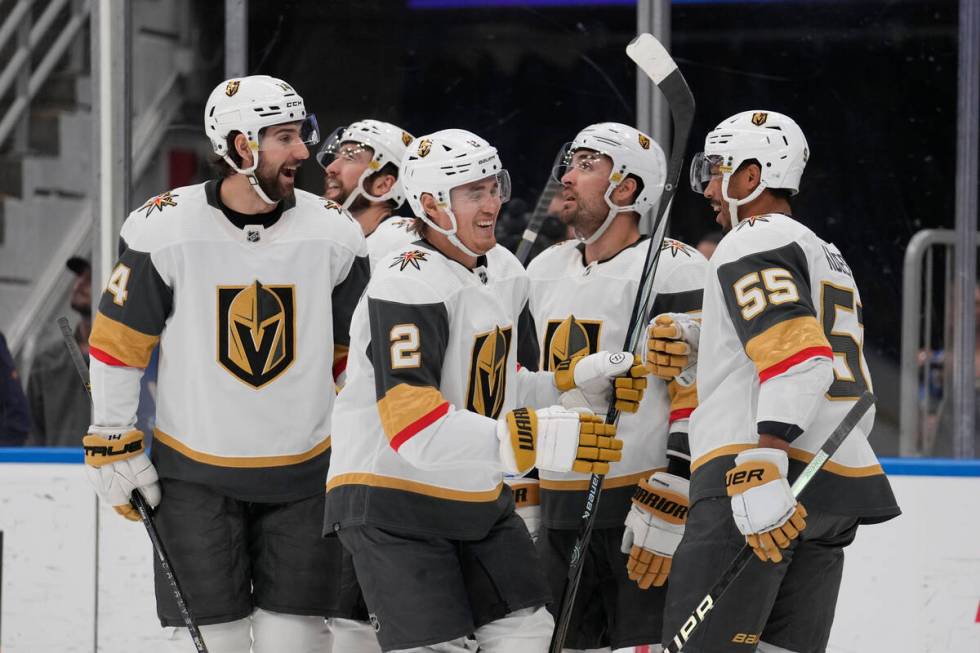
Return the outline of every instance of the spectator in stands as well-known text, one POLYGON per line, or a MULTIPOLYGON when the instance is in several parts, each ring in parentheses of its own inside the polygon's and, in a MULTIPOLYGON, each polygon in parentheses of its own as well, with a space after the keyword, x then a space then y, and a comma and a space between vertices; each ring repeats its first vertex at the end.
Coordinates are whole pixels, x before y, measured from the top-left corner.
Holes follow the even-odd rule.
POLYGON ((0 447, 22 446, 26 440, 30 427, 30 421, 27 400, 21 387, 20 380, 11 354, 8 349, 4 335, 0 332, 0 447))
POLYGON ((703 254, 705 258, 710 259, 724 234, 720 231, 714 231, 706 234, 700 239, 696 246, 699 252, 703 254))
MULTIPOLYGON (((30 443, 35 446, 78 446, 78 433, 87 432, 90 421, 90 401, 64 343, 60 339, 48 346, 33 360, 28 381, 28 394, 33 425, 30 443)), ((79 317, 74 335, 87 363, 88 360, 88 340, 91 327, 91 267, 88 260, 73 255, 66 263, 67 268, 76 276, 70 295, 70 306, 79 317)))

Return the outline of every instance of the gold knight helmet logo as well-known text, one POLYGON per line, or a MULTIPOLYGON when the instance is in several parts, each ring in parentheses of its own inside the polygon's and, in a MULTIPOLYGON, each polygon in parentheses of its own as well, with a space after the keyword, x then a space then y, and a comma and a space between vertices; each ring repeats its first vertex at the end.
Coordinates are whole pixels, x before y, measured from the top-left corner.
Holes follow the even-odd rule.
POLYGON ((751 121, 755 126, 761 126, 766 123, 768 116, 768 112, 757 112, 752 114, 751 121))
POLYGON ((275 286, 264 285, 257 280, 249 286, 218 287, 218 362, 239 380, 257 389, 274 380, 293 363, 295 331, 294 286, 279 285, 275 286))
POLYGON ((419 157, 423 158, 428 155, 431 149, 432 141, 429 139, 422 139, 419 144, 417 152, 419 157))
POLYGON ((559 364, 576 356, 593 354, 598 351, 598 344, 601 327, 601 321, 580 321, 571 315, 563 321, 553 320, 548 322, 545 337, 545 345, 546 359, 544 363, 544 369, 548 371, 554 371, 559 364))
POLYGON ((227 84, 225 89, 225 93, 228 97, 232 97, 238 92, 240 85, 240 80, 230 80, 227 84))
POLYGON ((640 146, 644 149, 649 149, 650 145, 650 139, 646 135, 642 133, 638 133, 638 139, 640 146))
POLYGON ((467 409, 488 417, 497 418, 502 410, 506 390, 507 362, 511 341, 512 327, 497 328, 493 331, 477 335, 473 346, 467 395, 467 409))

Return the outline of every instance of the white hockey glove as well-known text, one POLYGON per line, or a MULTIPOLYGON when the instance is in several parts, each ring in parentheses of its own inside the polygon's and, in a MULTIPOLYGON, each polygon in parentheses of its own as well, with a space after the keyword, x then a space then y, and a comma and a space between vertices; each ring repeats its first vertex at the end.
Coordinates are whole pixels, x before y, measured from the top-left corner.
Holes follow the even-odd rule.
POLYGON ((700 320, 686 313, 665 313, 657 316, 650 322, 647 334, 647 362, 653 375, 668 381, 674 379, 681 385, 687 387, 692 385, 696 380, 696 367, 701 326, 700 320))
POLYGON ((765 448, 756 448, 744 451, 735 458, 736 466, 726 474, 727 493, 731 498, 733 516, 737 527, 760 560, 778 563, 783 559, 780 549, 786 549, 805 527, 806 510, 794 497, 787 481, 788 459, 786 452, 779 449, 765 448))
POLYGON ((614 397, 616 409, 625 412, 636 412, 647 384, 646 376, 649 372, 640 358, 627 352, 612 352, 601 351, 587 356, 578 356, 559 364, 554 374, 555 385, 562 393, 560 400, 563 406, 570 409, 585 408, 597 414, 607 413, 610 399, 614 397))
POLYGON ((152 508, 160 504, 161 494, 157 472, 145 452, 143 445, 143 434, 140 430, 123 427, 107 427, 91 426, 89 432, 83 439, 87 475, 101 499, 114 507, 119 514, 130 520, 140 521, 139 514, 130 502, 130 495, 135 488, 139 488, 152 508))
POLYGON ((509 412, 498 420, 497 435, 500 442, 500 453, 506 473, 523 474, 534 466, 548 471, 605 474, 609 472, 609 463, 621 460, 623 441, 615 438, 616 425, 607 425, 598 417, 590 413, 571 411, 558 406, 552 406, 538 410, 520 408, 509 412))
POLYGON ((655 472, 649 479, 640 481, 633 496, 631 509, 626 518, 621 551, 630 556, 627 563, 628 577, 637 582, 640 588, 645 590, 651 586, 660 587, 666 582, 671 567, 673 555, 683 536, 689 505, 689 480, 664 472, 655 472))

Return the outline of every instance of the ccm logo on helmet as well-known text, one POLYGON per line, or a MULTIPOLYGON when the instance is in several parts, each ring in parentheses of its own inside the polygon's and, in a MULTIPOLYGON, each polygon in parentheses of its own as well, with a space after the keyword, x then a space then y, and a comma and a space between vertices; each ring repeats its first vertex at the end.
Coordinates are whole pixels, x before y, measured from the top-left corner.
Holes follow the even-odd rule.
POLYGON ((303 104, 302 103, 301 101, 293 101, 285 103, 286 108, 293 107, 299 105, 303 104))
POLYGON ((763 481, 764 469, 753 469, 751 470, 743 470, 726 475, 726 486, 729 487, 749 482, 753 480, 761 482, 763 481))

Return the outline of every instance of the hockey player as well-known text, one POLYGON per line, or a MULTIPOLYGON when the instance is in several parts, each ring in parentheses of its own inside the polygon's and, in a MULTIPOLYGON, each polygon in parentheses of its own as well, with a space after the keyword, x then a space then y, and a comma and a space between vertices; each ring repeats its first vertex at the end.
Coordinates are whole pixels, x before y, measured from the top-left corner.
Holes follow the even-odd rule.
POLYGON ((411 230, 414 220, 393 215, 404 202, 404 192, 399 177, 399 170, 406 148, 414 139, 409 133, 392 124, 372 119, 363 119, 348 126, 338 127, 326 140, 317 155, 317 160, 325 172, 325 185, 324 198, 338 203, 350 212, 360 225, 367 240, 370 262, 374 268, 383 254, 412 242, 417 238, 411 230))
POLYGON ((662 340, 654 349, 678 342, 698 350, 697 383, 700 403, 692 418, 689 437, 691 453, 690 511, 684 536, 674 556, 665 617, 664 640, 674 636, 742 545, 748 542, 756 555, 684 646, 685 653, 719 653, 749 651, 815 653, 826 650, 843 568, 843 548, 852 542, 858 525, 885 521, 900 514, 888 482, 867 440, 874 421, 873 409, 864 417, 797 502, 789 485, 871 382, 863 352, 863 308, 854 275, 839 251, 792 217, 791 197, 797 193, 810 150, 800 128, 790 117, 771 111, 746 111, 728 118, 711 131, 691 167, 691 186, 709 202, 726 233, 710 261, 699 342, 691 332, 662 340))
POLYGON ((554 623, 544 606, 550 597, 529 534, 517 514, 503 475, 524 473, 537 464, 540 469, 607 472, 620 455, 614 427, 604 425, 599 417, 558 407, 561 391, 577 391, 607 402, 613 394, 612 379, 620 376, 615 396, 636 401, 642 393, 644 368, 627 352, 595 354, 551 373, 517 370, 516 353, 520 315, 527 302, 527 275, 514 256, 495 243, 494 225, 502 204, 509 197, 509 178, 494 148, 473 133, 451 128, 414 140, 402 166, 402 178, 422 239, 383 258, 354 314, 348 384, 339 396, 335 417, 335 450, 328 478, 326 528, 336 530, 351 555, 384 651, 464 651, 464 636, 473 632, 483 651, 517 653, 546 651, 554 623))
MULTIPOLYGON (((639 216, 657 205, 665 182, 665 156, 657 143, 637 129, 620 123, 598 123, 585 128, 559 152, 553 176, 562 183, 560 217, 579 237, 552 247, 537 257, 528 268, 531 285, 529 306, 542 356, 541 369, 554 370, 570 358, 622 346, 628 330, 631 308, 639 283, 649 242, 639 231, 639 216)), ((668 432, 679 438, 687 429, 687 418, 697 400, 694 388, 654 379, 636 413, 621 415, 617 429, 624 443, 624 459, 606 477, 566 642, 570 650, 631 647, 659 642, 665 589, 646 590, 626 569, 637 525, 623 528, 638 484, 646 485, 650 475, 676 489, 687 485, 683 477, 667 474, 668 432), (584 600, 597 593, 601 601, 584 600)), ((588 492, 588 474, 540 470, 542 529, 538 544, 557 609, 567 577, 569 562, 588 492)), ((684 314, 699 312, 706 261, 696 250, 676 240, 664 240, 654 283, 654 311, 684 314)), ((686 452, 674 452, 675 466, 687 471, 686 452)), ((609 406, 602 402, 585 406, 602 415, 609 406)), ((634 543, 640 546, 645 527, 634 543)))
MULTIPOLYGON (((322 483, 329 462, 333 384, 328 360, 347 342, 351 315, 368 277, 366 246, 359 228, 350 218, 318 197, 294 188, 295 173, 318 139, 315 120, 290 84, 264 75, 224 81, 211 92, 204 115, 205 131, 226 169, 221 179, 162 193, 132 213, 121 228, 121 254, 102 296, 90 339, 94 423, 84 441, 88 473, 101 498, 129 519, 138 519, 129 503, 130 492, 137 487, 157 509, 154 520, 211 653, 328 652, 330 648, 323 617, 338 616, 335 576, 312 571, 337 569, 342 555, 339 540, 321 537, 322 483), (143 450, 143 434, 134 428, 141 371, 157 343, 161 351, 152 463, 143 450)), ((189 651, 191 643, 160 565, 155 566, 157 609, 163 627, 174 627, 172 651, 189 651)))

